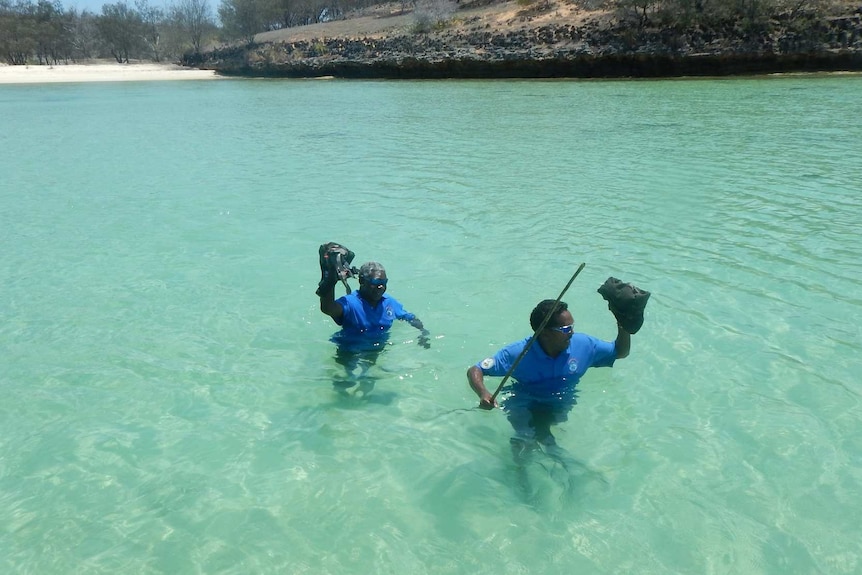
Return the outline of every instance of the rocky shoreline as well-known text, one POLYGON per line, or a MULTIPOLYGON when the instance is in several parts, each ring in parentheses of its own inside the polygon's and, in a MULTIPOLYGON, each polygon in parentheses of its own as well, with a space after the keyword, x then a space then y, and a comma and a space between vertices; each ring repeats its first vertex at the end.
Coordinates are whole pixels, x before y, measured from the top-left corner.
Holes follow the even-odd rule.
POLYGON ((401 79, 490 78, 590 78, 711 76, 830 71, 862 71, 862 6, 855 13, 835 18, 773 20, 770 26, 752 30, 730 24, 720 29, 686 28, 635 28, 599 20, 586 20, 578 25, 550 25, 493 32, 480 27, 425 34, 399 34, 382 38, 321 38, 308 41, 255 43, 245 46, 234 46, 186 57, 183 65, 211 70, 225 76, 302 78, 321 77, 401 79))

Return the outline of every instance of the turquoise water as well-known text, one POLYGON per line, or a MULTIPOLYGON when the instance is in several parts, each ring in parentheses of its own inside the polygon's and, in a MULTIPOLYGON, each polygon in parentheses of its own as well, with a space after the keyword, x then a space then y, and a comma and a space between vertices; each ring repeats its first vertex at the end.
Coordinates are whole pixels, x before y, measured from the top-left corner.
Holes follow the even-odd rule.
POLYGON ((0 86, 0 565, 10 573, 548 574, 555 573, 862 573, 862 371, 860 367, 862 303, 862 76, 649 81, 447 82, 225 81, 0 86), (610 340, 615 325, 596 289, 610 275, 632 282, 654 293, 629 358, 584 377, 578 404, 555 435, 569 456, 567 465, 537 456, 522 483, 508 452, 509 425, 501 412, 476 412, 465 369, 506 343, 529 335, 528 313, 540 299, 556 297, 580 262, 587 265, 567 294, 579 330, 610 340), (416 345, 414 329, 400 324, 372 373, 377 385, 367 398, 334 393, 333 323, 316 309, 317 246, 330 239, 388 267, 390 292, 423 320, 434 336, 430 350, 416 345))

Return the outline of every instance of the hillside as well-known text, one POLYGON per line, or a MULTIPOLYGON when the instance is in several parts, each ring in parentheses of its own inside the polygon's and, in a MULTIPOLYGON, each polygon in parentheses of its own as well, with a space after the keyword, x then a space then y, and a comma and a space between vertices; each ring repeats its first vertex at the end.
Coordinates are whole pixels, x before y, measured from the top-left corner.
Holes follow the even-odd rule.
MULTIPOLYGON (((323 38, 349 38, 353 39, 370 38, 382 39, 388 36, 411 35, 416 22, 416 15, 412 9, 402 11, 400 3, 387 3, 370 7, 355 13, 348 14, 344 19, 256 34, 255 41, 259 43, 276 42, 293 42, 310 41, 323 38)), ((574 3, 562 2, 550 3, 547 10, 538 11, 523 7, 513 0, 477 6, 467 3, 453 14, 446 27, 446 32, 455 33, 470 29, 482 28, 502 32, 548 25, 576 24, 589 17, 594 18, 604 15, 602 11, 589 12, 578 8, 574 3)))
POLYGON ((862 71, 862 6, 844 2, 827 13, 806 12, 778 14, 755 24, 739 19, 728 19, 710 25, 667 23, 658 26, 626 19, 607 11, 587 11, 566 0, 549 0, 527 5, 512 1, 479 6, 464 4, 426 32, 417 32, 418 14, 400 11, 400 4, 383 4, 341 20, 258 34, 250 45, 224 46, 186 60, 186 65, 215 70, 220 74, 266 77, 442 78, 641 77, 745 74, 805 71, 862 71))

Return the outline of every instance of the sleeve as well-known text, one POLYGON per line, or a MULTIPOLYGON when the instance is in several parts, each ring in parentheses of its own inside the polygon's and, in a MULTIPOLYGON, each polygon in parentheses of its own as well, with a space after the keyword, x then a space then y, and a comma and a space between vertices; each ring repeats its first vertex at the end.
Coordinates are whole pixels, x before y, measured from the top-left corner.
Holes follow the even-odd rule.
POLYGON ((395 314, 396 319, 407 321, 412 321, 417 316, 405 310, 400 302, 393 298, 391 298, 391 302, 393 310, 395 314))
POLYGON ((486 358, 476 364, 482 371, 485 376, 504 376, 509 370, 520 351, 513 348, 517 347, 510 345, 498 351, 494 356, 486 358))
POLYGON ((615 343, 602 340, 590 336, 592 347, 592 356, 591 367, 612 367, 617 357, 615 343))
POLYGON ((340 326, 343 326, 346 322, 349 326, 350 322, 349 316, 351 313, 351 308, 347 300, 347 296, 342 296, 335 301, 342 307, 343 313, 340 319, 334 319, 335 323, 340 326))

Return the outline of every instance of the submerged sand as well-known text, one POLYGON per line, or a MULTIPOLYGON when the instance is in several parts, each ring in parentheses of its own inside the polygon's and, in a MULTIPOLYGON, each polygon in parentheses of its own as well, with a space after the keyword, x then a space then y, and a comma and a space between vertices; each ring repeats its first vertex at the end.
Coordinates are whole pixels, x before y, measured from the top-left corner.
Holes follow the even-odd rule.
POLYGON ((120 64, 113 62, 97 62, 99 63, 77 64, 13 66, 0 64, 0 84, 66 83, 89 82, 200 80, 215 79, 219 77, 213 71, 192 69, 172 64, 144 63, 120 64))

